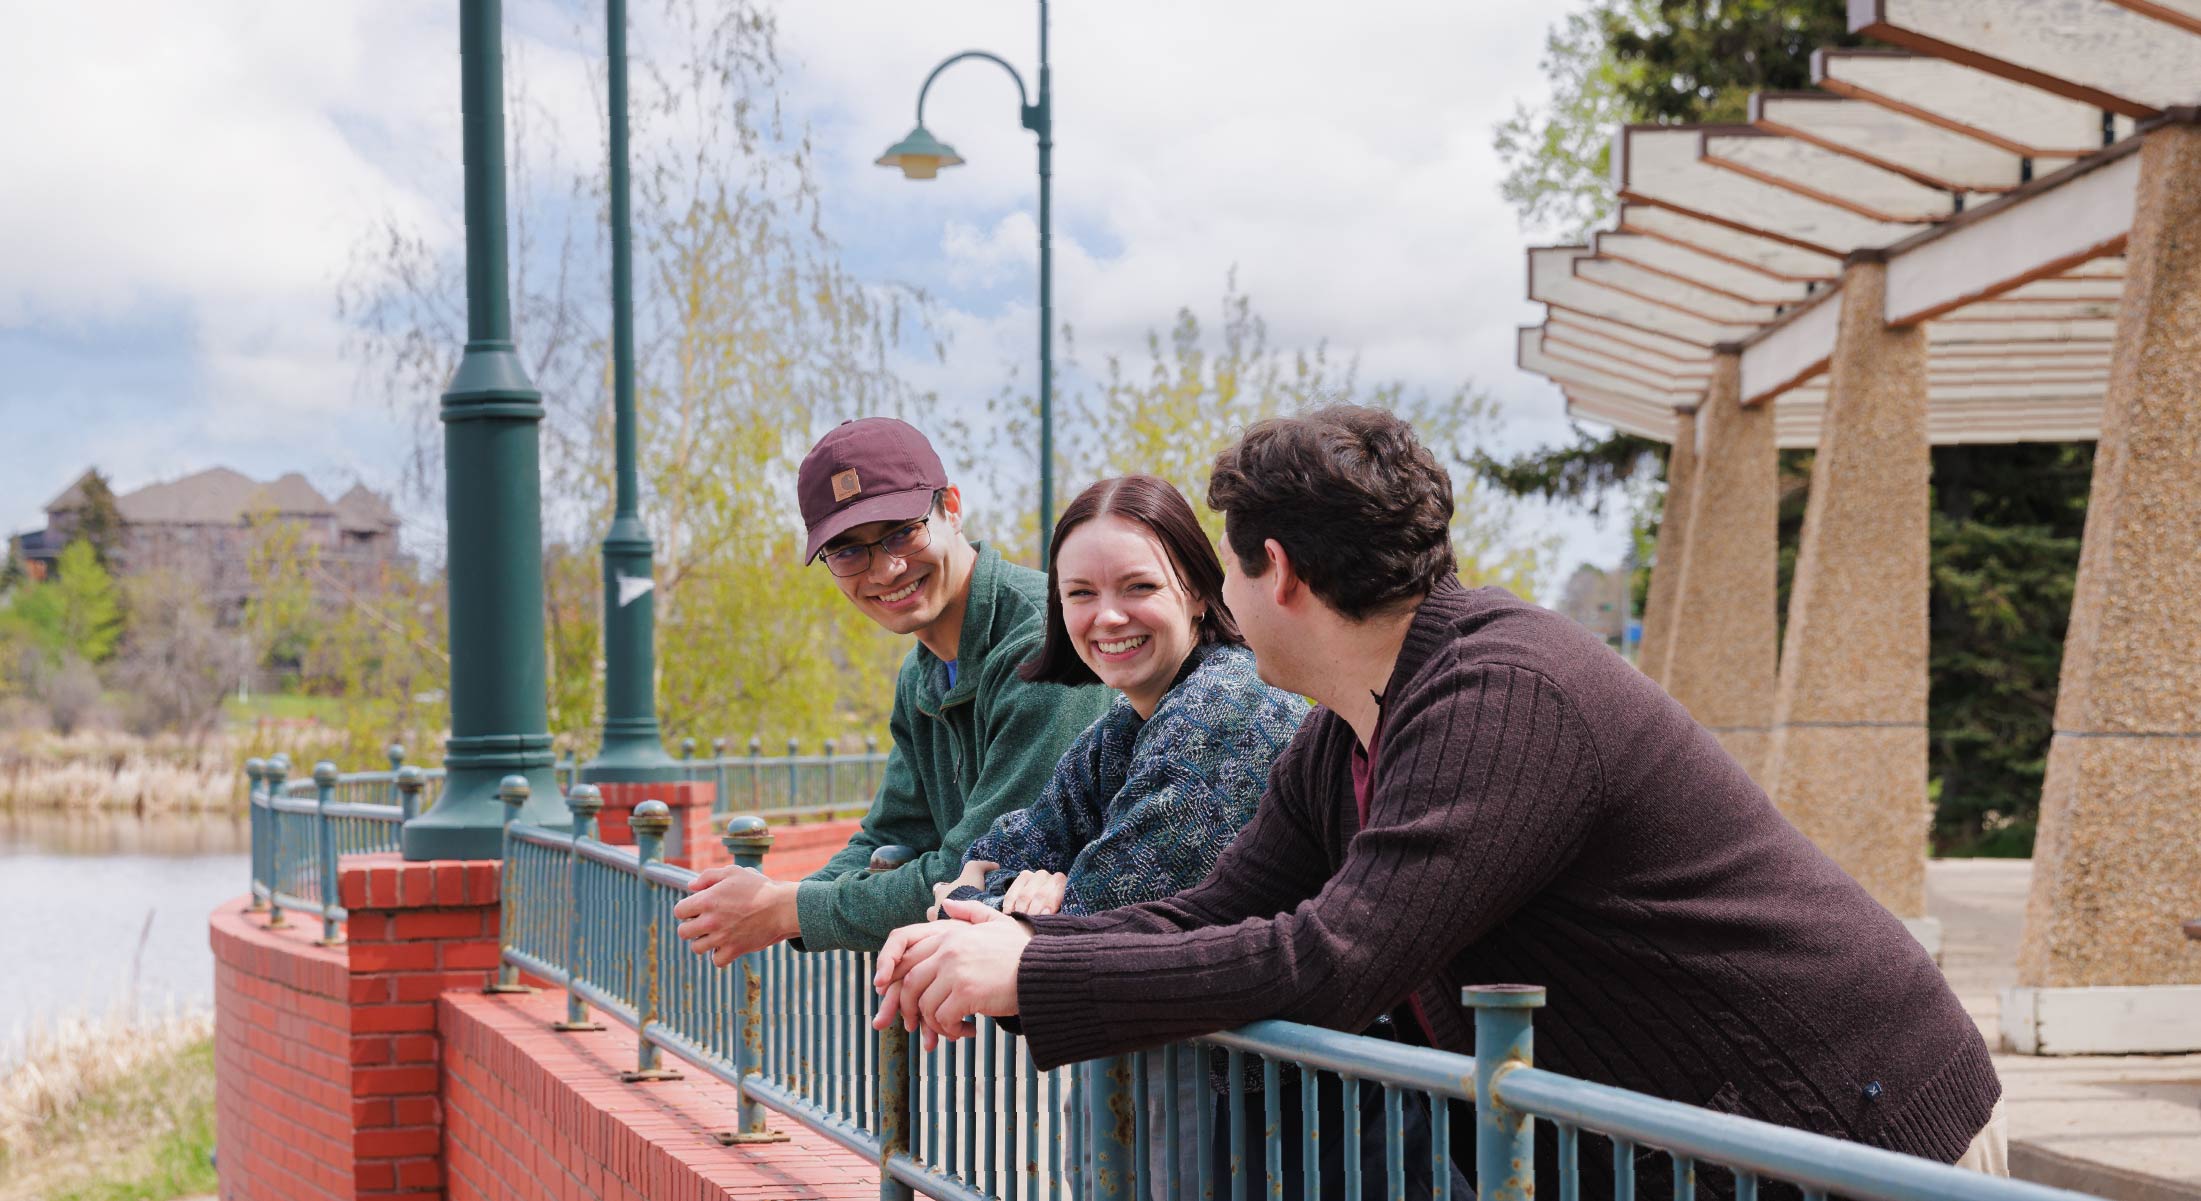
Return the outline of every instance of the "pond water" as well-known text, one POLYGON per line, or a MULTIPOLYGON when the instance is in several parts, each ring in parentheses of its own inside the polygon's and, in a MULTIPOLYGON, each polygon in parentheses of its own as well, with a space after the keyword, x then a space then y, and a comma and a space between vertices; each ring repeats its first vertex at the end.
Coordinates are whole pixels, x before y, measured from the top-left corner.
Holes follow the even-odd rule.
POLYGON ((172 1002, 201 1007, 212 1005, 213 969, 206 920, 214 906, 247 891, 249 831, 242 819, 197 817, 137 818, 125 815, 0 814, 0 979, 0 1066, 13 1059, 25 1031, 64 1016, 102 1014, 126 1007, 158 1008, 172 1002))

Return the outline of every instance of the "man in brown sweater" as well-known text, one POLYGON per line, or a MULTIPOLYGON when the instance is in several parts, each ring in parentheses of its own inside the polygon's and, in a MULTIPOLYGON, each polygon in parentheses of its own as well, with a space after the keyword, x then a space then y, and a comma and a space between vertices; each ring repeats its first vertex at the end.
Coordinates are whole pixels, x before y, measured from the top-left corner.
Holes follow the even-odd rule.
MULTIPOLYGON (((1782 817, 1731 756, 1671 698, 1574 623, 1494 588, 1462 589, 1450 550, 1451 480, 1403 422, 1375 409, 1337 408, 1256 426, 1217 460, 1208 502, 1226 516, 1225 595, 1269 683, 1322 702, 1275 766, 1257 815, 1202 884, 1170 898, 1087 916, 1014 920, 955 904, 958 919, 897 930, 879 957, 880 1025, 901 1018, 954 1038, 973 1014, 1015 1017, 1042 1067, 1129 1051, 1269 1018, 1358 1032, 1392 1010, 1434 1046, 1472 1053, 1463 984, 1543 984, 1550 1000, 1536 1021, 1538 1064, 1568 1075, 1952 1163, 1986 1138, 2001 1089, 1983 1041, 1935 966, 1901 924, 1782 817)), ((1585 1194, 1610 1189, 1609 1158, 1584 1152, 1585 1194)))

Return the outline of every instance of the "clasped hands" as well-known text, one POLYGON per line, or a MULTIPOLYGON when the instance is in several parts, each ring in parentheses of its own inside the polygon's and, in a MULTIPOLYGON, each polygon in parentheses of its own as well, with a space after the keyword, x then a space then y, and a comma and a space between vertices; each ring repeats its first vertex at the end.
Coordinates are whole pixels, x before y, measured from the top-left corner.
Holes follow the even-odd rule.
POLYGON ((922 1031, 923 1048, 929 1051, 943 1038, 952 1040, 975 1035, 975 1016, 1005 1017, 1017 1014, 1017 974, 1025 944, 1033 937, 1029 927, 1015 918, 973 901, 941 901, 941 919, 896 929, 879 952, 873 985, 881 997, 872 1027, 884 1031, 899 1021, 908 1031, 922 1031))

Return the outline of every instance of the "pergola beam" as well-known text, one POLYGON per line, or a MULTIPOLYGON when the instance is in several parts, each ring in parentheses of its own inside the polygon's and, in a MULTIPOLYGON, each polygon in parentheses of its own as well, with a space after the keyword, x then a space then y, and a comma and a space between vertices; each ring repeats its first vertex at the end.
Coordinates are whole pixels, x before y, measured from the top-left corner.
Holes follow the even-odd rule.
POLYGON ((1928 319, 2058 274, 2090 260, 2120 252, 2130 228, 2139 174, 2138 140, 2131 140, 2014 194, 1890 249, 1886 320, 1893 325, 1928 319))
POLYGON ((1745 132, 1705 132, 1698 155, 1703 162, 1878 221, 1911 224, 1927 223, 1949 217, 1966 203, 1978 203, 1978 196, 1925 186, 1912 178, 1804 141, 1752 129, 1745 132))
POLYGON ((1652 206, 1622 204, 1616 226, 1619 232, 1659 239, 1742 267, 1747 267, 1793 283, 1822 284, 1837 277, 1840 257, 1814 251, 1702 220, 1678 211, 1652 206))
POLYGON ((1730 132, 1738 127, 1707 127, 1630 125, 1615 137, 1612 158, 1617 191, 1622 200, 1672 209, 1715 224, 1824 254, 1839 255, 1858 248, 1883 246, 1902 239, 1911 231, 1902 224, 1875 220, 1758 180, 1740 177, 1697 160, 1699 137, 1706 132, 1730 132))
POLYGON ((1794 311, 1744 344, 1741 357, 1741 402, 1747 406, 1768 400, 1824 372, 1832 353, 1839 313, 1838 288, 1822 292, 1809 306, 1794 311))
POLYGON ((1998 192, 2022 185, 2028 169, 2024 157, 1965 134, 1881 106, 1820 92, 1753 93, 1749 113, 1752 128, 1791 137, 1906 177, 1922 185, 1948 192, 1998 192))
MULTIPOLYGON (((2165 109, 2201 100, 2201 42, 2181 32, 2181 23, 2111 0, 2036 0, 2021 4, 1991 4, 1976 0, 1849 0, 1850 30, 2139 119, 2154 117, 2165 109)), ((2188 6, 2157 0, 2147 7, 2182 12, 2188 6)))
POLYGON ((2133 132, 2130 117, 2113 116, 2105 130, 2103 109, 1951 61, 1887 49, 1822 49, 1814 53, 1811 64, 1813 82, 1827 92, 1876 105, 1996 146, 2010 153, 2033 158, 2085 156, 2133 132))

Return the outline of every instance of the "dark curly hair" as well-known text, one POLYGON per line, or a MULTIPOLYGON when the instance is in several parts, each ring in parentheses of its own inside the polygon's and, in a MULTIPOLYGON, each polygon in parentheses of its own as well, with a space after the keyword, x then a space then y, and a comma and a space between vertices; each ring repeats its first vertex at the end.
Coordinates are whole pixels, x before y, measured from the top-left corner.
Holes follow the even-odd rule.
POLYGON ((1110 514, 1145 527, 1160 542, 1178 579, 1194 600, 1206 605, 1198 629, 1198 644, 1243 645, 1244 640, 1221 595, 1223 576, 1221 560, 1195 515, 1188 499, 1172 484, 1152 475, 1137 474, 1099 481, 1085 489, 1065 509, 1050 540, 1044 640, 1038 652, 1018 667, 1024 680, 1074 685, 1100 682, 1089 666, 1078 655, 1065 626, 1056 560, 1069 532, 1097 517, 1110 514))
POLYGON ((1356 622, 1424 596, 1457 570, 1449 535, 1454 503, 1450 476, 1404 421, 1383 409, 1342 405, 1257 423, 1216 459, 1208 490, 1208 506, 1224 514, 1226 536, 1247 575, 1258 577, 1266 571, 1265 541, 1275 539, 1316 596, 1356 622))

